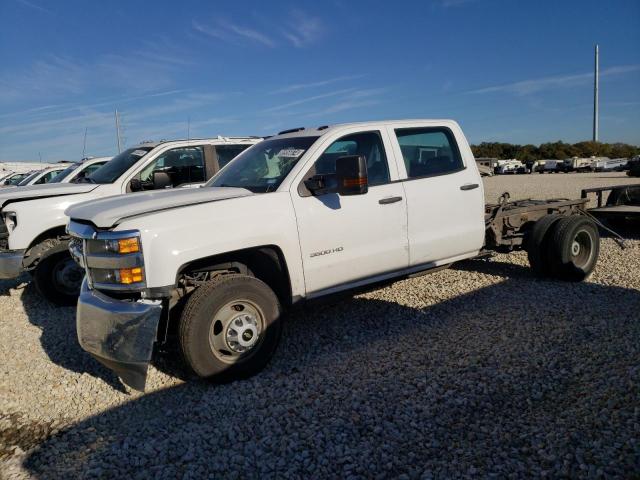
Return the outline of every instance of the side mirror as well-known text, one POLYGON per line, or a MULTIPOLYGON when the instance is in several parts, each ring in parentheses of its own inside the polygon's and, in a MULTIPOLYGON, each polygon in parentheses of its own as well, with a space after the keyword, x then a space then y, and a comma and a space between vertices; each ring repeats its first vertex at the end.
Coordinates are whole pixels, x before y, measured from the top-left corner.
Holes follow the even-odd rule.
POLYGON ((129 187, 132 192, 138 192, 143 190, 143 188, 141 180, 137 178, 133 178, 129 183, 129 187))
POLYGON ((160 172, 154 171, 152 175, 152 181, 154 190, 163 189, 172 187, 172 182, 170 177, 168 173, 164 172, 160 172))
POLYGON ((326 175, 318 174, 304 181, 304 183, 307 188, 314 196, 323 195, 329 193, 335 193, 337 190, 337 186, 336 179, 335 175, 331 174, 326 175))
POLYGON ((354 155, 339 157, 336 161, 336 172, 337 190, 338 194, 344 196, 366 194, 368 191, 368 181, 366 160, 364 156, 354 155))

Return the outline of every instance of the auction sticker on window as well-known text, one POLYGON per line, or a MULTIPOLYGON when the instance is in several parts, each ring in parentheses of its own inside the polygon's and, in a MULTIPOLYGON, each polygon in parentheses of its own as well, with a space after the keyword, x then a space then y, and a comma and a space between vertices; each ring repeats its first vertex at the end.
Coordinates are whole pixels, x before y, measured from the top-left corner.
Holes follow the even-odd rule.
POLYGON ((304 149, 286 148, 287 149, 283 149, 278 152, 277 157, 282 158, 282 157, 293 158, 297 158, 301 156, 305 151, 304 149))
POLYGON ((145 150, 136 150, 132 152, 131 151, 131 155, 137 156, 141 156, 140 157, 145 155, 149 152, 145 150))

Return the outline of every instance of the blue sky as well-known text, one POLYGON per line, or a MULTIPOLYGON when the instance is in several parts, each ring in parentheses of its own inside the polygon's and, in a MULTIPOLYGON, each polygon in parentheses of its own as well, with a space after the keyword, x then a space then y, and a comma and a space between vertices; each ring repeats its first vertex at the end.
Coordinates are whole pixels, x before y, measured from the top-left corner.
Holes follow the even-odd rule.
POLYGON ((536 143, 561 139, 570 142, 591 139, 593 44, 598 42, 601 50, 601 141, 640 143, 640 4, 639 0, 521 1, 511 0, 335 1, 157 1, 0 0, 0 160, 77 159, 81 156, 84 131, 87 127, 87 155, 115 154, 114 108, 120 111, 126 145, 149 139, 186 137, 189 122, 191 137, 222 135, 266 135, 291 127, 375 119, 415 117, 456 118, 472 142, 493 141, 536 143))

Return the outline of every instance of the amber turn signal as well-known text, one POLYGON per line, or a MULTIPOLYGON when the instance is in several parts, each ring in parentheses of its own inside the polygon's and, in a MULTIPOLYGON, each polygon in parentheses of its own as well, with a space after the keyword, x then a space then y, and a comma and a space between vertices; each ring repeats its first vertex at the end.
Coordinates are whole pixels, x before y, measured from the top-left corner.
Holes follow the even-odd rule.
POLYGON ((120 279, 120 284, 126 284, 139 283, 144 281, 144 275, 143 268, 139 267, 135 268, 119 269, 120 279))
POLYGON ((121 254, 135 253, 140 251, 138 238, 128 238, 124 239, 118 239, 118 252, 121 254))

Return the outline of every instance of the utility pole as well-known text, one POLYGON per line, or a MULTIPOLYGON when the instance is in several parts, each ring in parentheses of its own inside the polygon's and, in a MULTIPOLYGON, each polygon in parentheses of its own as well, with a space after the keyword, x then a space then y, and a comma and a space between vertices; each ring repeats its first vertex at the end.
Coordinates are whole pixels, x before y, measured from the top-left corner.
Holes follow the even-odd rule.
POLYGON ((188 116, 187 133, 187 140, 190 141, 190 116, 188 116))
POLYGON ((83 144, 83 148, 81 160, 85 158, 86 146, 87 131, 88 127, 85 127, 84 137, 83 144))
POLYGON ((593 123, 593 141, 598 142, 599 115, 599 52, 599 47, 596 43, 595 48, 594 78, 594 100, 593 123))
POLYGON ((121 141, 120 122, 119 117, 117 109, 115 111, 116 135, 117 135, 117 145, 118 153, 121 153, 121 141))

